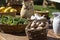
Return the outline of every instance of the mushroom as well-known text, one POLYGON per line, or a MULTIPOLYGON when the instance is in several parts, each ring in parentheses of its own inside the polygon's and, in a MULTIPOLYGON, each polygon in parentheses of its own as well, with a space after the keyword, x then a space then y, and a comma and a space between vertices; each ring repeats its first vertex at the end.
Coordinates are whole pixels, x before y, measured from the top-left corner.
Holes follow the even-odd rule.
POLYGON ((43 27, 38 27, 35 29, 43 29, 43 27))
POLYGON ((45 22, 40 22, 42 23, 37 26, 42 27, 43 27, 47 24, 45 22))
POLYGON ((31 25, 31 28, 35 26, 36 22, 35 20, 34 20, 31 25))

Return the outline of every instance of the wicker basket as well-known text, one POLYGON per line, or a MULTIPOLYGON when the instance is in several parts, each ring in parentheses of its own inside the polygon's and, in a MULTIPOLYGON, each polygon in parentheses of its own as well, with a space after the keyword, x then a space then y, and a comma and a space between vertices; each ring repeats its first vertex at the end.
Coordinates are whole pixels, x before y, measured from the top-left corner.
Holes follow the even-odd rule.
POLYGON ((0 25, 0 30, 4 32, 11 33, 16 33, 23 32, 24 31, 26 26, 28 25, 26 24, 23 25, 23 24, 19 25, 0 25))
POLYGON ((47 27, 45 27, 42 29, 37 29, 31 30, 30 28, 30 24, 25 28, 26 34, 28 36, 29 40, 47 40, 47 27))
POLYGON ((7 15, 16 16, 16 12, 12 12, 8 13, 9 12, 5 13, 0 12, 0 15, 7 15))
POLYGON ((45 15, 48 16, 49 15, 49 11, 45 12, 41 11, 35 11, 35 13, 37 13, 41 15, 41 16, 45 15))

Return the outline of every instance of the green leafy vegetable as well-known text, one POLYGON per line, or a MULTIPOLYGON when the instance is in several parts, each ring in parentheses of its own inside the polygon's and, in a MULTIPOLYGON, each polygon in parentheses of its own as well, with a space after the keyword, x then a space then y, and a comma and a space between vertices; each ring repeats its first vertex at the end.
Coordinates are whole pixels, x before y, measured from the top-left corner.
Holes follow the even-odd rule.
POLYGON ((5 24, 11 25, 15 25, 26 24, 28 23, 28 20, 23 18, 17 17, 7 16, 4 16, 0 17, 0 23, 5 24))

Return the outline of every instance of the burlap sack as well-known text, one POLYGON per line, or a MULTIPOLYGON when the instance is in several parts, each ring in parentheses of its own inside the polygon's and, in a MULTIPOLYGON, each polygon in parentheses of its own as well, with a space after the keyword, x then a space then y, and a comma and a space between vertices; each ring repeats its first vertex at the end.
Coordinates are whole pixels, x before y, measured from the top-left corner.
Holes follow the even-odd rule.
POLYGON ((23 5, 20 13, 20 16, 26 18, 30 18, 34 13, 33 2, 31 1, 25 1, 27 2, 23 1, 23 5))

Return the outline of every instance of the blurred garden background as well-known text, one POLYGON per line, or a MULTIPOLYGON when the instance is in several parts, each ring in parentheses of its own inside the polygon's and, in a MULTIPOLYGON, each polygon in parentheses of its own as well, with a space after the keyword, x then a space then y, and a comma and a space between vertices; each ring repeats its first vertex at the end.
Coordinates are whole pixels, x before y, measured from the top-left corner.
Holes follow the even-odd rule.
MULTIPOLYGON (((60 12, 60 9, 56 7, 53 7, 51 6, 49 1, 47 1, 48 3, 47 7, 44 7, 43 4, 44 0, 33 0, 34 2, 34 10, 43 11, 49 11, 50 14, 49 15, 51 18, 52 14, 50 13, 55 12, 60 12)), ((6 0, 0 0, 0 6, 6 6, 7 2, 6 4, 6 0)))

